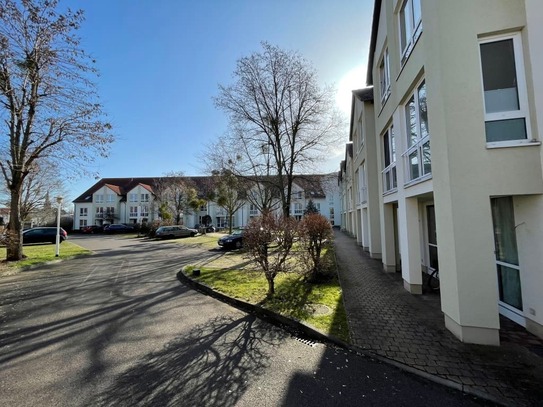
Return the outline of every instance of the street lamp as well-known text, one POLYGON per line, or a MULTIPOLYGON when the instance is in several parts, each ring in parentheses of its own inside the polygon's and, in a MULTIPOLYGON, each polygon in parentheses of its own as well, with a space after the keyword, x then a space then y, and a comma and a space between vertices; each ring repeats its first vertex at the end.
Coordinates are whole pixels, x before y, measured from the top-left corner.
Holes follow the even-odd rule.
POLYGON ((57 222, 56 243, 56 252, 55 257, 59 257, 60 236, 60 226, 61 210, 61 206, 63 198, 59 195, 56 199, 58 205, 57 218, 57 222))

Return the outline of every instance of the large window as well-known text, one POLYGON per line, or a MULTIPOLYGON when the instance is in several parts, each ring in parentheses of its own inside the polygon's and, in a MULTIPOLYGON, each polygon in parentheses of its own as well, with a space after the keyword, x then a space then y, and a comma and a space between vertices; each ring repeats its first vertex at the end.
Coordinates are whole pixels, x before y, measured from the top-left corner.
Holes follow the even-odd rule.
POLYGON ((397 188, 396 152, 396 146, 393 126, 390 126, 383 135, 382 139, 383 153, 382 157, 383 167, 382 176, 383 174, 383 191, 386 192, 393 190, 397 188))
POLYGON ((149 194, 147 193, 142 193, 141 196, 141 202, 149 202, 149 194))
POLYGON ((138 215, 138 207, 136 206, 130 206, 129 215, 129 217, 137 217, 138 215))
POLYGON ((401 58, 402 64, 406 61, 422 31, 421 14, 421 9, 420 0, 405 0, 401 8, 399 16, 400 34, 401 58))
POLYGON ((87 216, 88 214, 88 208, 80 208, 80 216, 87 216))
POLYGON ((408 149, 403 155, 407 163, 406 167, 407 171, 407 182, 418 179, 431 174, 431 160, 428 119, 426 89, 425 82, 423 81, 418 87, 405 106, 405 112, 407 135, 407 141, 408 149))
POLYGON ((379 66, 380 88, 380 94, 383 105, 390 94, 390 77, 389 58, 388 47, 384 53, 379 66))
POLYGON ((484 95, 486 142, 491 143, 513 142, 517 143, 528 140, 528 112, 525 79, 523 72, 521 41, 520 34, 496 37, 482 41, 480 45, 482 75, 484 95))
POLYGON ((103 203, 104 201, 104 195, 102 194, 97 194, 95 195, 96 201, 94 202, 99 203, 103 203))
POLYGON ((138 194, 134 193, 130 193, 129 196, 129 201, 132 202, 137 202, 138 194))
POLYGON ((115 195, 113 194, 107 194, 107 202, 110 203, 114 202, 115 200, 115 195))

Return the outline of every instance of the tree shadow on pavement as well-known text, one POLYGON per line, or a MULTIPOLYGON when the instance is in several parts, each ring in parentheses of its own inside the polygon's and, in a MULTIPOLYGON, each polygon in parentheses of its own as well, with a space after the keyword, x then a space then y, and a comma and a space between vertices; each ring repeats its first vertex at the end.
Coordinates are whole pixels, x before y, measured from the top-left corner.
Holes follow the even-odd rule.
POLYGON ((143 360, 116 378, 112 386, 100 395, 95 405, 101 406, 148 405, 158 406, 171 405, 233 406, 247 389, 251 379, 262 374, 269 365, 273 346, 278 344, 286 334, 280 330, 264 328, 256 317, 249 315, 241 318, 217 317, 208 324, 195 327, 189 336, 178 337, 159 351, 150 354, 143 360))

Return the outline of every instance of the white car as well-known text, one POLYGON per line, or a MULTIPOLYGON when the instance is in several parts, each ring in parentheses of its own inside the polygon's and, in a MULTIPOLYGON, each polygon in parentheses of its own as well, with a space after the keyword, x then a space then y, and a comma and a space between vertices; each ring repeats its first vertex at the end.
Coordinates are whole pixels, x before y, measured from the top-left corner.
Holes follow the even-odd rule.
POLYGON ((157 229, 155 234, 156 238, 167 239, 167 238, 186 237, 190 236, 191 237, 195 236, 199 232, 195 229, 188 228, 184 226, 174 225, 172 226, 162 226, 157 229))

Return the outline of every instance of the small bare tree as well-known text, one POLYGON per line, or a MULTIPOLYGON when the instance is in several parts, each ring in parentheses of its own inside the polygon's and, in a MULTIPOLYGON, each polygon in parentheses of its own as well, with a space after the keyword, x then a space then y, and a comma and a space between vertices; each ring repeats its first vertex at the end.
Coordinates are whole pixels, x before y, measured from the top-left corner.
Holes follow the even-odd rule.
POLYGON ((286 262, 292 248, 296 234, 298 222, 294 219, 268 212, 259 217, 252 219, 244 232, 243 243, 248 255, 262 270, 268 283, 268 291, 267 295, 270 299, 275 293, 275 278, 278 273, 286 271, 286 262))
POLYGON ((31 172, 33 165, 41 158, 66 162, 77 160, 79 166, 99 155, 106 156, 108 146, 114 140, 110 133, 111 125, 106 122, 91 79, 97 73, 93 65, 94 61, 80 48, 79 39, 74 33, 78 30, 83 19, 82 11, 57 11, 59 0, 0 0, 0 116, 3 120, 3 126, 0 132, 0 169, 7 188, 10 193, 10 218, 8 229, 7 260, 21 260, 22 253, 21 197, 25 180, 31 172))
POLYGON ((218 205, 226 211, 228 218, 229 234, 232 234, 233 222, 233 216, 246 204, 247 190, 246 192, 247 183, 243 179, 238 177, 228 170, 225 170, 214 173, 216 189, 216 195, 215 200, 218 205))
POLYGON ((156 203, 158 206, 163 219, 169 215, 172 217, 176 224, 181 224, 184 213, 190 209, 189 200, 190 190, 190 186, 186 181, 182 172, 170 172, 163 177, 155 179, 154 188, 156 203))
POLYGON ((310 168, 338 141, 343 125, 343 120, 334 105, 334 92, 332 87, 320 88, 314 68, 297 53, 285 51, 264 42, 261 51, 240 59, 234 72, 235 84, 219 87, 219 94, 215 99, 216 106, 228 114, 231 131, 227 137, 233 138, 229 145, 237 146, 236 161, 242 162, 241 169, 249 167, 253 170, 238 173, 242 175, 267 175, 266 182, 273 181, 274 191, 278 194, 284 216, 290 216, 292 185, 295 174, 310 168))

